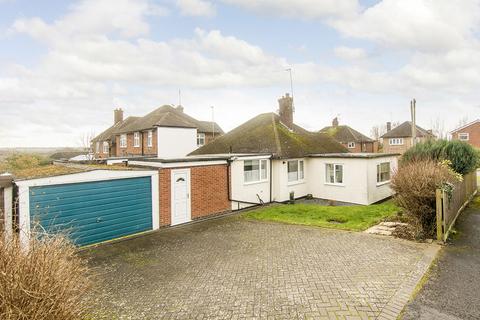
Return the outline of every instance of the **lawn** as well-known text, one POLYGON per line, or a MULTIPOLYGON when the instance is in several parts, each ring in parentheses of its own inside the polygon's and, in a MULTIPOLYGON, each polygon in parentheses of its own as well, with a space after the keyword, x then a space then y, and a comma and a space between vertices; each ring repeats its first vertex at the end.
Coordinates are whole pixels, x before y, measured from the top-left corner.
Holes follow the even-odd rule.
POLYGON ((376 224, 386 218, 398 214, 399 208, 390 200, 382 203, 365 206, 322 206, 314 204, 289 204, 272 206, 245 213, 245 217, 258 220, 267 221, 272 221, 295 224, 315 226, 356 231, 362 231, 376 224))

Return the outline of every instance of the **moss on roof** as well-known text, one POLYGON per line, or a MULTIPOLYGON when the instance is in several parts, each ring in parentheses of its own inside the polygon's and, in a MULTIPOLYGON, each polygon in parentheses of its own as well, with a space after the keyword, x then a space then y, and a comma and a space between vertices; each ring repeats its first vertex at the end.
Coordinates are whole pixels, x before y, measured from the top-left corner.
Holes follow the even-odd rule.
POLYGON ((319 131, 325 133, 332 137, 339 142, 343 143, 354 142, 373 142, 373 140, 365 135, 346 125, 339 125, 337 126, 329 126, 322 129, 319 131))
POLYGON ((309 154, 316 153, 325 153, 348 152, 347 149, 326 134, 322 133, 312 133, 296 125, 290 130, 280 122, 279 116, 274 113, 264 113, 255 117, 210 143, 194 151, 190 155, 220 154, 227 153, 268 153, 277 158, 289 158, 302 157, 309 154))

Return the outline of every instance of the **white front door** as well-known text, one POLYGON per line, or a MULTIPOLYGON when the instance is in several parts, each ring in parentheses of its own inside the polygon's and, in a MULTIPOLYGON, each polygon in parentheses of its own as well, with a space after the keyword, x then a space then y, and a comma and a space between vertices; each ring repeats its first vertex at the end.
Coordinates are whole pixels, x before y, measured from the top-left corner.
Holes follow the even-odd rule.
POLYGON ((171 170, 171 203, 172 201, 171 210, 171 225, 175 225, 180 224, 191 221, 191 211, 190 188, 190 169, 183 169, 179 170, 171 170))

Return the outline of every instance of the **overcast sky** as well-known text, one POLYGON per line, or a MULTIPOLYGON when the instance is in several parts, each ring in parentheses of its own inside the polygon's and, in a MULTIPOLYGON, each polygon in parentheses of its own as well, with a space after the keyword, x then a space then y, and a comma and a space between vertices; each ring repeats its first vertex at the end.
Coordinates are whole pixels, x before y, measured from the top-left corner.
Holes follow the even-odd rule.
POLYGON ((79 144, 79 137, 88 132, 99 133, 113 123, 113 108, 122 107, 127 115, 143 115, 163 104, 178 104, 178 89, 182 91, 182 103, 186 112, 202 120, 211 120, 211 106, 215 106, 215 120, 227 131, 262 112, 276 111, 278 98, 290 89, 289 74, 284 69, 292 67, 296 109, 295 122, 313 131, 330 124, 332 118, 339 115, 340 123, 347 124, 368 135, 372 126, 390 121, 409 120, 409 100, 416 97, 418 124, 428 129, 437 118, 450 131, 462 118, 477 119, 480 105, 480 5, 478 0, 235 0, 99 0, 65 1, 0 0, 0 147, 41 146, 74 146, 79 144))

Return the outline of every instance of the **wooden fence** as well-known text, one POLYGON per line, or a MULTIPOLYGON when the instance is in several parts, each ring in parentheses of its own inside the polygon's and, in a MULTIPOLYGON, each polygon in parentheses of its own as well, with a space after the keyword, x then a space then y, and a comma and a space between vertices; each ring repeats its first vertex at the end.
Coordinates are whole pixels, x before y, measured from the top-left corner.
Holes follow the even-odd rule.
POLYGON ((473 198, 477 192, 477 174, 475 170, 474 172, 467 174, 463 176, 463 181, 456 183, 451 193, 441 189, 436 189, 436 204, 437 226, 437 240, 442 241, 446 241, 448 235, 458 216, 473 198))
POLYGON ((9 175, 0 175, 0 234, 3 233, 7 236, 11 236, 13 231, 13 219, 12 215, 13 211, 13 188, 12 177, 9 175))

